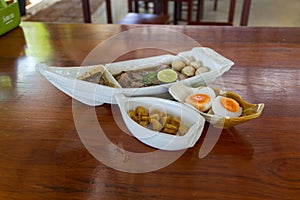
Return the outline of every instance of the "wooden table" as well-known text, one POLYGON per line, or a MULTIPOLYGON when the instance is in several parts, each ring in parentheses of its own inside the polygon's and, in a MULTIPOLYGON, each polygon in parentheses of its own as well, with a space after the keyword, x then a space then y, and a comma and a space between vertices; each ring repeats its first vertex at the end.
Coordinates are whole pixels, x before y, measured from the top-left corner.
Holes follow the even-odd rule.
MULTIPOLYGON (((0 37, 0 164, 0 199, 135 199, 291 199, 298 199, 300 195, 300 104, 299 63, 300 47, 299 28, 279 28, 168 26, 158 26, 172 29, 189 36, 204 46, 209 47, 235 62, 234 66, 222 76, 225 87, 238 93, 245 99, 253 103, 266 103, 262 116, 252 121, 237 126, 233 135, 224 129, 217 143, 209 154, 202 159, 197 156, 207 132, 207 123, 201 137, 194 147, 187 150, 179 158, 163 168, 146 173, 127 173, 112 168, 95 159, 84 146, 78 135, 73 116, 72 99, 54 87, 34 68, 39 61, 53 66, 79 66, 92 49, 101 42, 118 33, 141 26, 74 24, 60 24, 23 22, 20 27, 0 37)), ((123 120, 115 120, 112 112, 117 107, 106 104, 95 108, 79 104, 85 109, 94 109, 99 123, 110 141, 125 150, 140 153, 156 151, 124 133, 117 124, 123 120)), ((149 49, 145 51, 137 51, 121 56, 118 60, 161 54, 159 50, 149 49)), ((115 152, 99 148, 112 159, 115 152)), ((142 163, 145 167, 157 161, 146 159, 142 163)), ((119 46, 110 46, 117 49, 126 47, 126 43, 120 43, 119 46)), ((184 47, 182 42, 178 41, 177 45, 184 47)), ((124 156, 124 163, 130 158, 124 156)), ((141 44, 148 41, 140 40, 141 44)))

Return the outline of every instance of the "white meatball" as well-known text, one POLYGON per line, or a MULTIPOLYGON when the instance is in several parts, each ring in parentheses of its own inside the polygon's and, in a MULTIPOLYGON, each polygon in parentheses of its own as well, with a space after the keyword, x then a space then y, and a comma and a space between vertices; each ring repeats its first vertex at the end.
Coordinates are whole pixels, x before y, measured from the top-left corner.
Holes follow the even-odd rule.
POLYGON ((190 66, 188 66, 184 67, 181 71, 181 73, 189 77, 192 76, 196 75, 195 74, 196 69, 194 67, 190 66))
POLYGON ((203 67, 203 65, 201 61, 194 61, 189 64, 197 69, 201 67, 203 67))
POLYGON ((194 57, 190 56, 187 56, 183 57, 183 59, 186 64, 186 65, 190 65, 191 62, 195 61, 194 57))
POLYGON ((171 65, 172 65, 172 69, 177 70, 175 71, 180 71, 186 66, 185 62, 184 62, 180 60, 176 61, 173 61, 171 65))
POLYGON ((201 67, 197 69, 195 73, 195 75, 196 75, 210 71, 211 70, 207 67, 201 67))

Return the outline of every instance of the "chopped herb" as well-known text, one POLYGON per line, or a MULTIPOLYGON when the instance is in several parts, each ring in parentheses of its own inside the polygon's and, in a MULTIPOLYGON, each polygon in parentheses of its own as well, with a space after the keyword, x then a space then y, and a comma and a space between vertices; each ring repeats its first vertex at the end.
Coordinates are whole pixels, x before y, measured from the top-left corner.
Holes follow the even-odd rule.
POLYGON ((147 75, 143 77, 142 81, 145 85, 149 85, 153 83, 155 81, 156 77, 156 73, 152 71, 150 71, 147 75))

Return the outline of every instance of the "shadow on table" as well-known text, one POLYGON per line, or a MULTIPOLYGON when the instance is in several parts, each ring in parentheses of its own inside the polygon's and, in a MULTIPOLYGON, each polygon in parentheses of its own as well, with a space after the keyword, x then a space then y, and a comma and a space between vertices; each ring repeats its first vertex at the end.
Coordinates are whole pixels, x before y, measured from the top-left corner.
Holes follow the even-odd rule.
POLYGON ((210 155, 228 155, 240 157, 247 159, 253 158, 252 157, 254 150, 251 144, 243 134, 233 127, 226 129, 221 130, 210 126, 206 126, 201 137, 199 153, 199 158, 204 158, 210 155))

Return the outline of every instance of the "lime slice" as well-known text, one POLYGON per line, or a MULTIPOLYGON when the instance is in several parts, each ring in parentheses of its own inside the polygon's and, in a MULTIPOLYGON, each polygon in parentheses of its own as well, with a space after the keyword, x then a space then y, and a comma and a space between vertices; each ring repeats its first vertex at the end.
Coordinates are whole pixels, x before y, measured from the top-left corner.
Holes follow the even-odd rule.
POLYGON ((164 83, 169 83, 173 82, 177 80, 177 74, 174 70, 170 69, 165 69, 160 71, 159 71, 157 75, 158 80, 164 83))

